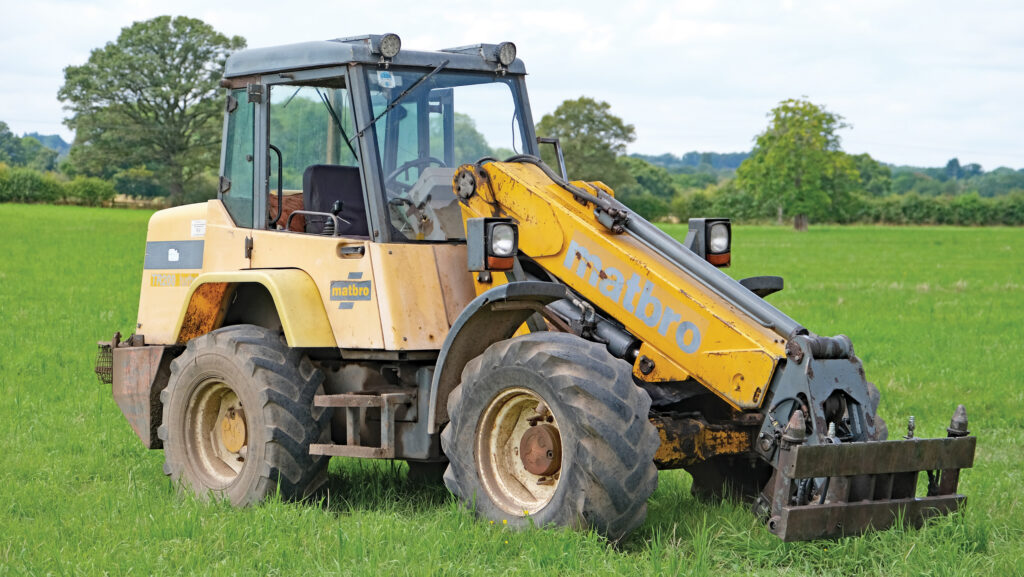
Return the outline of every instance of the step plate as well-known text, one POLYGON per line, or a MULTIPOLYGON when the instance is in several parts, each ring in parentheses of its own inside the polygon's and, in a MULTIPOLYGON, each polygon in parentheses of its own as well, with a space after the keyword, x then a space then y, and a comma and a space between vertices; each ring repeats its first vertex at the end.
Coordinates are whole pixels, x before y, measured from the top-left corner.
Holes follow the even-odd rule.
POLYGON ((317 455, 349 457, 380 459, 388 459, 394 457, 394 448, 370 447, 327 444, 314 444, 310 446, 310 455, 317 455))

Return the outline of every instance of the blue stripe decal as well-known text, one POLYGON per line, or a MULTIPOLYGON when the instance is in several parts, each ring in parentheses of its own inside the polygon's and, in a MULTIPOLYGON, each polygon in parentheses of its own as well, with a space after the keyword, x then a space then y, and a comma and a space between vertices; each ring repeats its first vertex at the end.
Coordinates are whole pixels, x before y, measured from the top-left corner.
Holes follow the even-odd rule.
POLYGON ((146 252, 144 264, 144 269, 201 269, 203 264, 204 240, 182 240, 180 241, 155 241, 146 243, 146 252))
POLYGON ((353 309, 354 305, 354 302, 350 301, 345 301, 347 302, 340 302, 338 308, 342 310, 348 310, 353 309))
POLYGON ((363 274, 362 272, 350 272, 348 275, 348 279, 351 280, 358 280, 362 278, 363 274))

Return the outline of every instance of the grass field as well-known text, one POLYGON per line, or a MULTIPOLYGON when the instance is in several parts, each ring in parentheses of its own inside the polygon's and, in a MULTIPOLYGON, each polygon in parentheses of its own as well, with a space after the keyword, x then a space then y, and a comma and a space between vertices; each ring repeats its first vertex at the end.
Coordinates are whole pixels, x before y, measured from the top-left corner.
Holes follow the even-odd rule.
POLYGON ((410 487, 401 464, 333 460, 330 501, 319 505, 273 502, 243 511, 179 496, 162 472, 162 452, 142 449, 105 387, 92 374, 96 341, 120 330, 128 335, 135 321, 147 218, 145 212, 67 207, 0 205, 0 513, 0 575, 344 574, 349 575, 706 575, 1024 575, 1024 416, 1024 229, 817 227, 802 235, 785 228, 736 226, 733 275, 779 274, 786 278, 786 290, 768 299, 818 334, 847 333, 883 396, 881 411, 893 435, 902 435, 907 415, 916 415, 920 436, 942 436, 957 402, 965 402, 979 443, 976 467, 962 475, 961 490, 970 496, 966 513, 934 522, 923 530, 893 530, 852 539, 783 545, 738 504, 705 505, 691 499, 685 472, 662 472, 646 524, 618 549, 592 534, 550 530, 515 533, 471 518, 441 489, 410 487))

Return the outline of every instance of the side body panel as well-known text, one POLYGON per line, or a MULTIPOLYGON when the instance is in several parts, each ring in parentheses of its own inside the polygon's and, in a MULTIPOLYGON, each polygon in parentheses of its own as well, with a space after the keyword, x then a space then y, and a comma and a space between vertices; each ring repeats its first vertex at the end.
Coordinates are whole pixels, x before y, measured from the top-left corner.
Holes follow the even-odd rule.
POLYGON ((136 332, 145 335, 148 344, 173 344, 178 329, 176 323, 192 282, 204 269, 207 264, 206 232, 208 224, 206 204, 193 204, 160 211, 154 214, 149 221, 140 295, 139 311, 136 332))
POLYGON ((253 232, 252 264, 254 268, 264 269, 281 268, 295 268, 306 272, 312 279, 318 291, 318 297, 326 312, 337 348, 380 349, 384 347, 378 301, 374 288, 377 283, 368 248, 372 244, 364 239, 318 236, 291 232, 262 230, 253 232))
POLYGON ((465 272, 465 245, 437 245, 411 243, 407 244, 369 244, 369 252, 373 267, 385 350, 439 350, 451 325, 449 310, 457 314, 472 298, 469 272, 465 272), (463 271, 460 276, 455 271, 459 263, 463 271))
POLYGON ((376 244, 364 238, 332 237, 236 227, 219 200, 157 212, 151 219, 137 330, 149 344, 179 344, 217 327, 232 299, 232 289, 240 283, 258 283, 267 288, 275 300, 288 340, 294 346, 373 350, 439 350, 453 321, 475 295, 471 276, 465 269, 465 244, 376 244), (320 318, 326 319, 328 334, 321 330, 320 318), (311 306, 320 312, 309 312, 311 306), (286 274, 287 270, 302 274, 286 274))

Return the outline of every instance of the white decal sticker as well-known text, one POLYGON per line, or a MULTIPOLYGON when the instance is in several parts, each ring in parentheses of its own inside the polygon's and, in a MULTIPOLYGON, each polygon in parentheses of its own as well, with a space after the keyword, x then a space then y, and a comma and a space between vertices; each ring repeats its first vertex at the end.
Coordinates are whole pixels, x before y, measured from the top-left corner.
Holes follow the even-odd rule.
POLYGON ((171 247, 168 251, 168 262, 177 262, 180 260, 180 256, 179 251, 171 247))
POLYGON ((377 70, 377 76, 378 84, 383 88, 388 89, 396 87, 396 79, 390 71, 386 70, 377 70))
POLYGON ((206 229, 206 220, 191 220, 191 237, 204 237, 206 229))

